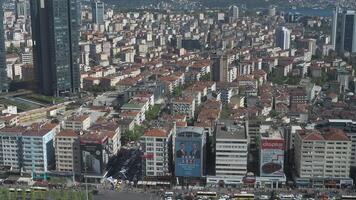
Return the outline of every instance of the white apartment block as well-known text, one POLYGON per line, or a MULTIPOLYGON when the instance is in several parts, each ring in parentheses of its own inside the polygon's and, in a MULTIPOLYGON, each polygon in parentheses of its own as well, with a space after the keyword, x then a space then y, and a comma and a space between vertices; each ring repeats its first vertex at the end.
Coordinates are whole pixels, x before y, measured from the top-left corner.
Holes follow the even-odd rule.
POLYGON ((330 119, 325 122, 320 123, 316 125, 317 130, 318 129, 333 128, 337 128, 343 130, 347 135, 351 141, 352 146, 351 147, 351 164, 350 162, 351 167, 356 167, 356 121, 355 121, 348 119, 330 119))
POLYGON ((89 131, 93 133, 93 132, 105 134, 108 138, 108 143, 109 151, 108 153, 110 157, 116 155, 119 150, 120 150, 121 146, 121 132, 119 124, 115 122, 111 121, 107 121, 103 120, 105 121, 98 121, 94 124, 91 127, 89 131))
POLYGON ((237 124, 232 121, 225 121, 220 121, 216 128, 216 164, 215 168, 217 177, 228 177, 237 176, 241 177, 245 176, 247 172, 248 154, 248 141, 244 126, 237 124))
POLYGON ((178 99, 174 99, 172 102, 172 114, 182 114, 187 116, 187 118, 194 118, 195 110, 195 99, 191 97, 184 97, 186 98, 178 99))
POLYGON ((69 129, 79 131, 83 130, 87 130, 90 126, 91 124, 91 120, 89 115, 81 115, 79 116, 72 116, 70 117, 66 120, 65 121, 63 125, 63 129, 69 129))
POLYGON ((331 129, 323 134, 316 130, 303 130, 297 131, 295 138, 295 166, 297 174, 300 178, 348 178, 350 174, 351 143, 351 142, 345 133, 339 129, 331 129))
POLYGON ((73 130, 62 130, 62 131, 58 133, 55 137, 55 141, 54 143, 55 149, 56 171, 61 172, 73 173, 74 175, 80 174, 81 170, 80 160, 80 146, 78 133, 77 133, 73 130))
POLYGON ((141 139, 141 143, 142 149, 144 153, 144 164, 143 169, 145 176, 162 176, 170 174, 169 167, 169 149, 168 144, 172 134, 172 131, 169 132, 163 129, 158 128, 152 129, 145 131, 145 132, 141 139))

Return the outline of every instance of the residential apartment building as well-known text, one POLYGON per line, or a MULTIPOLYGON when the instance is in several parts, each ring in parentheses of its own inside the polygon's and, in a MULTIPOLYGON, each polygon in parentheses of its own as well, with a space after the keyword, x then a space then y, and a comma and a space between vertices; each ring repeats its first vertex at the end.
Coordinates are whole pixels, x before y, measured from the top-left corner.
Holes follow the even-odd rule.
POLYGON ((113 121, 98 120, 95 124, 93 124, 89 130, 89 131, 99 133, 105 134, 108 138, 108 152, 110 157, 116 155, 119 150, 120 150, 121 146, 121 132, 120 125, 117 123, 113 121))
POLYGON ((162 128, 157 128, 153 129, 146 130, 141 140, 141 144, 143 149, 144 155, 144 160, 143 173, 147 176, 161 176, 170 175, 171 173, 169 166, 169 160, 170 162, 169 153, 169 144, 171 140, 173 129, 168 131, 162 128))
POLYGON ((334 179, 340 181, 340 179, 349 180, 350 171, 351 145, 351 141, 343 131, 339 129, 331 128, 322 133, 316 130, 298 130, 295 139, 295 167, 298 177, 297 184, 311 186, 322 186, 327 183, 330 179, 334 179))
POLYGON ((5 127, 1 129, 0 130, 0 166, 6 166, 11 167, 13 171, 20 171, 23 165, 23 161, 22 156, 23 153, 22 148, 22 133, 23 133, 25 129, 21 127, 5 127))
POLYGON ((74 175, 79 175, 81 171, 80 158, 80 149, 79 134, 73 130, 62 130, 62 131, 58 133, 55 137, 55 143, 54 141, 55 151, 56 171, 63 173, 71 173, 74 175))
POLYGON ((343 130, 347 135, 351 141, 352 146, 351 147, 351 155, 350 164, 351 168, 355 168, 356 166, 356 121, 351 120, 347 119, 329 119, 329 120, 318 123, 315 127, 317 129, 321 131, 327 129, 331 128, 335 128, 343 130))
POLYGON ((30 129, 26 130, 22 135, 23 147, 23 167, 24 171, 29 173, 36 174, 42 174, 47 172, 55 168, 55 153, 53 141, 54 137, 60 130, 60 126, 57 124, 47 123, 49 124, 33 124, 30 129))
POLYGON ((67 120, 65 120, 63 127, 65 129, 69 129, 79 131, 83 130, 87 130, 90 126, 91 124, 91 120, 89 115, 83 115, 75 116, 77 115, 69 117, 67 120))
POLYGON ((187 97, 185 98, 177 98, 172 101, 172 114, 182 114, 186 115, 187 118, 194 118, 195 110, 195 99, 191 97, 187 97))

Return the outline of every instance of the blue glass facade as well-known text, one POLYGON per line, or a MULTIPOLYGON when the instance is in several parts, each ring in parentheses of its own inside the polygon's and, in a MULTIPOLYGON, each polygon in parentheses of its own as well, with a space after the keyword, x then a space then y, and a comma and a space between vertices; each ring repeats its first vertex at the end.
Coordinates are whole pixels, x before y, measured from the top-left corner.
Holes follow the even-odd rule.
POLYGON ((59 96, 68 93, 78 93, 80 86, 80 74, 78 61, 79 57, 79 48, 78 44, 79 40, 79 7, 78 0, 32 0, 31 3, 32 28, 33 34, 34 61, 36 77, 39 92, 48 95, 52 95, 59 96))
POLYGON ((104 22, 104 3, 102 2, 96 1, 94 0, 92 3, 92 15, 93 23, 98 24, 103 24, 104 22))
POLYGON ((8 81, 6 69, 6 53, 5 44, 4 31, 4 27, 3 23, 4 15, 2 7, 3 3, 3 0, 0 0, 0 7, 1 5, 0 14, 0 93, 2 92, 6 92, 8 89, 8 81))

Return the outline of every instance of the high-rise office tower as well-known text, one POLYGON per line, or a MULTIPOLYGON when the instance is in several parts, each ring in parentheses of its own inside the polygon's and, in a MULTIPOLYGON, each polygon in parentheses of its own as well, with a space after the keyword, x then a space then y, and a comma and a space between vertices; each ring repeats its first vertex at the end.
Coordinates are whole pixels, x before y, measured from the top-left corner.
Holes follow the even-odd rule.
POLYGON ((290 34, 291 34, 290 30, 285 27, 279 27, 276 31, 276 46, 282 48, 280 49, 286 50, 290 48, 290 34))
POLYGON ((341 44, 341 52, 345 52, 356 53, 356 11, 352 11, 348 10, 349 11, 345 11, 342 13, 342 17, 341 44))
POLYGON ((331 43, 333 46, 334 50, 336 50, 336 44, 337 32, 338 16, 339 11, 339 7, 337 6, 333 12, 332 25, 331 42, 331 43))
POLYGON ((104 22, 104 3, 98 0, 93 0, 92 5, 92 17, 93 23, 98 24, 103 24, 104 22))
POLYGON ((0 1, 0 24, 0 93, 3 92, 7 92, 8 90, 8 81, 6 69, 7 68, 6 63, 6 52, 5 45, 4 28, 3 23, 4 15, 2 7, 3 1, 0 1))
POLYGON ((59 96, 72 93, 77 93, 80 87, 79 54, 79 22, 79 17, 78 0, 31 0, 31 13, 33 37, 33 48, 35 72, 35 77, 37 81, 39 92, 46 95, 52 95, 59 96))
POLYGON ((239 7, 235 6, 231 6, 229 9, 229 13, 231 18, 234 20, 238 19, 239 15, 239 7))
POLYGON ((337 6, 333 13, 332 33, 331 42, 335 49, 339 54, 342 54, 346 52, 352 53, 356 53, 356 11, 352 10, 347 10, 341 9, 337 6))
POLYGON ((228 80, 228 59, 226 55, 222 53, 218 53, 211 56, 212 62, 213 62, 212 67, 212 73, 211 71, 212 80, 218 82, 227 82, 228 80))
POLYGON ((17 0, 15 4, 16 8, 16 18, 18 18, 20 16, 28 17, 28 2, 25 0, 17 0))

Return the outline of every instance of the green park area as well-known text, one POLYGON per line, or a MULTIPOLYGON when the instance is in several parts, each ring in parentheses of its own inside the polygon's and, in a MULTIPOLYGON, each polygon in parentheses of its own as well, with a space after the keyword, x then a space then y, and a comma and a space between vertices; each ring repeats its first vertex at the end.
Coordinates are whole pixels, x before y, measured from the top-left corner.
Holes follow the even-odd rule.
POLYGON ((53 97, 37 94, 29 94, 31 95, 27 95, 26 98, 28 98, 28 99, 36 101, 40 103, 47 104, 52 104, 63 103, 64 101, 64 99, 62 98, 53 97))

